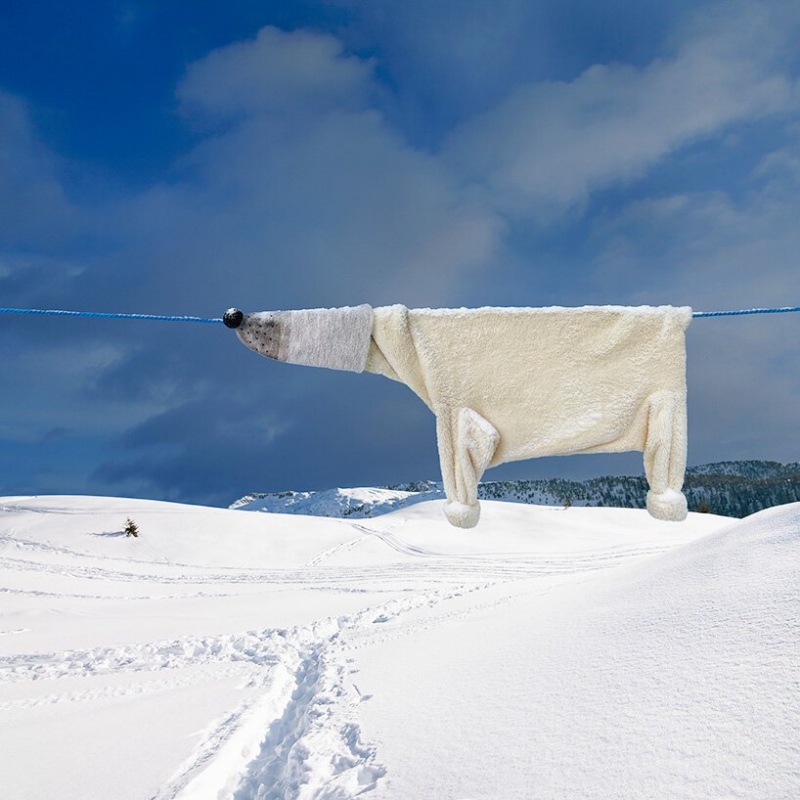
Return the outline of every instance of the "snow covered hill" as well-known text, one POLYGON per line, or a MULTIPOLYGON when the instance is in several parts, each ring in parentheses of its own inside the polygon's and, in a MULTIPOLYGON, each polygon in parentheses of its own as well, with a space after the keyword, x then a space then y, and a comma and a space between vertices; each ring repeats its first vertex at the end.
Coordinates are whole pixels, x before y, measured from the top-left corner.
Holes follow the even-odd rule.
MULTIPOLYGON (((690 509, 704 509, 724 516, 743 517, 769 507, 800 501, 800 463, 784 465, 776 462, 748 460, 703 465, 687 469, 684 489, 690 509)), ((304 492, 292 491, 248 494, 230 507, 244 510, 356 518, 375 517, 411 504, 444 497, 441 485, 427 480, 393 487, 338 489, 304 492)), ((645 508, 647 485, 643 476, 607 476, 582 481, 563 479, 494 481, 478 484, 479 499, 555 506, 575 506, 645 508)))
POLYGON ((543 507, 487 501, 480 527, 466 532, 447 525, 439 501, 420 502, 368 521, 194 507, 138 500, 78 497, 0 498, 0 770, 4 798, 53 798, 358 798, 673 798, 792 798, 800 796, 798 613, 800 609, 800 503, 772 509, 739 522, 700 513, 679 524, 655 521, 637 509, 543 507), (139 524, 140 538, 124 537, 127 517, 139 524))

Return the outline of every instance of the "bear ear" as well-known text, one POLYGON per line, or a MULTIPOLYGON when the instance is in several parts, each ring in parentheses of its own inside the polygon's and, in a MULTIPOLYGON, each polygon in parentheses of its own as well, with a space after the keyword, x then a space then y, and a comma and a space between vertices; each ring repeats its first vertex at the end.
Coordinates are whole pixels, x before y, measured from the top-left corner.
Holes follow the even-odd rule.
POLYGON ((234 308, 229 308, 224 314, 222 319, 225 326, 232 329, 237 329, 242 323, 244 316, 243 312, 241 310, 234 308))

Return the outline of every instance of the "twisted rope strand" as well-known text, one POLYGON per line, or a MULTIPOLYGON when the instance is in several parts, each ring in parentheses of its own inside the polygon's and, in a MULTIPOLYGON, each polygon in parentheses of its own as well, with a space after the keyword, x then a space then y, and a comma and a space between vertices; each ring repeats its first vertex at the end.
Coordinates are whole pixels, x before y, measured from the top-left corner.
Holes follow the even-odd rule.
POLYGON ((127 319, 148 320, 178 322, 192 322, 212 324, 222 324, 222 318, 205 318, 193 316, 182 316, 114 313, 102 312, 92 312, 44 309, 0 308, 0 313, 8 313, 42 315, 70 316, 94 318, 127 319))
POLYGON ((759 314, 785 313, 796 312, 800 312, 800 306, 795 307, 767 308, 758 308, 741 310, 725 311, 699 312, 693 312, 693 317, 697 318, 708 317, 737 316, 759 314))

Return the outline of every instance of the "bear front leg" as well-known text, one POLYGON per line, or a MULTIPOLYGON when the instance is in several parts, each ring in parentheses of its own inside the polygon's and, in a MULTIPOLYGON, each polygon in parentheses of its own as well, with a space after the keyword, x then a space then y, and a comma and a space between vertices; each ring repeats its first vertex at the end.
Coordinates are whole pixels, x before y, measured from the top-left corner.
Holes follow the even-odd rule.
POLYGON ((687 440, 687 426, 685 397, 674 392, 659 392, 651 398, 646 442, 644 452, 645 473, 650 487, 646 503, 648 512, 655 518, 668 521, 681 521, 687 517, 687 502, 682 490, 686 462, 687 440))
POLYGON ((477 497, 477 485, 483 473, 490 463, 500 439, 500 435, 493 425, 471 408, 443 409, 437 411, 437 436, 444 488, 447 499, 443 510, 449 522, 457 527, 473 528, 480 518, 480 508, 477 497))

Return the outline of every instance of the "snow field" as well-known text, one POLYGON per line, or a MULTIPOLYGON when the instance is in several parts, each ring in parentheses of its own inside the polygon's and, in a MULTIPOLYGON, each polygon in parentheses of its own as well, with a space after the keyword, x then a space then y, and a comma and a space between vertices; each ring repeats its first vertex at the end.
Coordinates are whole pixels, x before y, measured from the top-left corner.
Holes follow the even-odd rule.
POLYGON ((420 503, 378 518, 354 521, 193 507, 116 498, 41 497, 0 499, 0 771, 7 796, 25 798, 303 798, 794 797, 800 795, 800 755, 793 730, 800 727, 797 629, 800 505, 786 506, 737 522, 699 514, 678 525, 653 521, 642 510, 550 508, 486 502, 480 528, 456 531, 441 517, 441 502, 420 503), (140 525, 140 539, 126 539, 120 532, 128 515, 140 525))

